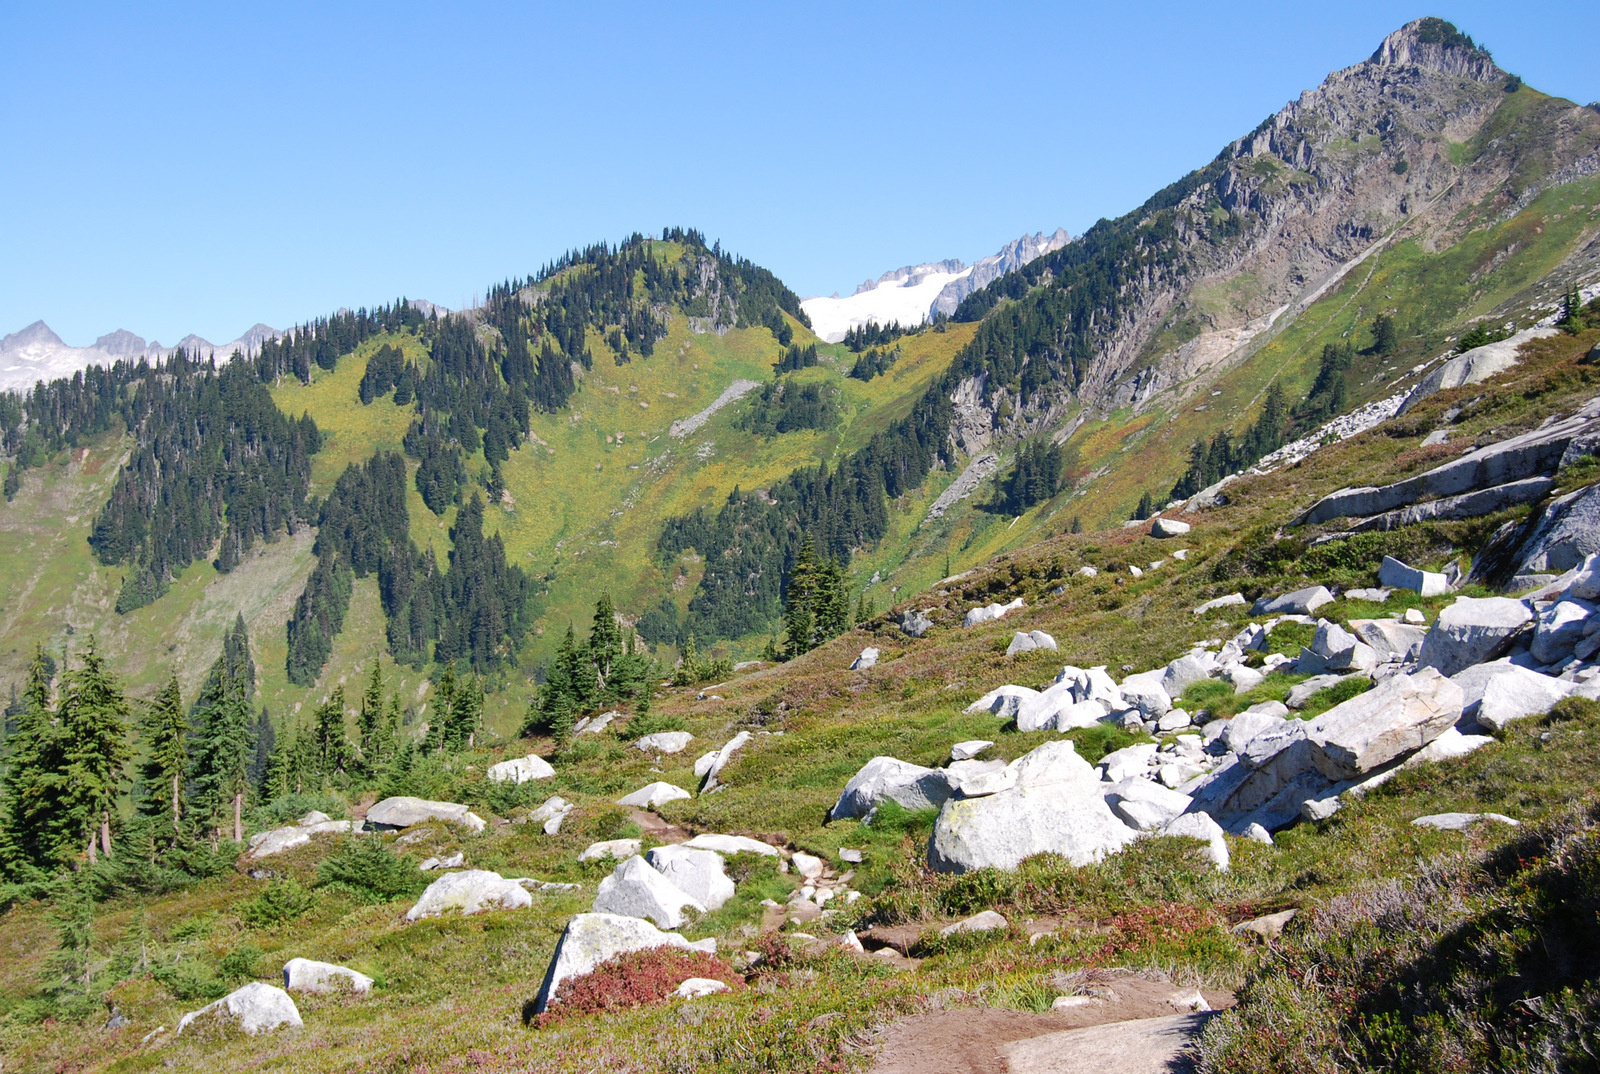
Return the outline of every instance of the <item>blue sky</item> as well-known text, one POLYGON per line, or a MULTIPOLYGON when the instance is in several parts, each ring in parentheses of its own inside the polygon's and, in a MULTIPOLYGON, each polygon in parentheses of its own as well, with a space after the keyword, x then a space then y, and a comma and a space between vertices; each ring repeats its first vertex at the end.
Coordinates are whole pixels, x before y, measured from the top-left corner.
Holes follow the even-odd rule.
MULTIPOLYGON (((259 320, 280 327, 329 311, 411 295, 457 307, 493 281, 530 272, 566 247, 682 223, 773 269, 801 294, 832 293, 907 262, 984 255, 1025 231, 1087 225, 1135 206, 1336 68, 1364 59, 1388 31, 1429 10, 1378 3, 1103 5, 1037 4, 256 4, 74 5, 14 2, 0 8, 0 335, 41 317, 76 346, 119 327, 170 343, 191 330, 221 343, 259 320)), ((1600 3, 1506 4, 1436 6, 1534 87, 1585 102, 1600 98, 1600 3)))

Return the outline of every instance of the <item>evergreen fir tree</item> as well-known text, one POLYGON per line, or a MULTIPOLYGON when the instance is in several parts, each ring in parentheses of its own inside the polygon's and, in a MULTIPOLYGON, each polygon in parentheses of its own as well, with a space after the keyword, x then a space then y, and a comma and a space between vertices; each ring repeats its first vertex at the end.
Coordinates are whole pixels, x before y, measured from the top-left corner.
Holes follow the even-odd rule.
POLYGON ((623 652, 623 641, 621 629, 616 621, 614 606, 608 592, 602 594, 595 607, 592 630, 588 643, 589 657, 594 669, 598 687, 605 690, 612 673, 613 665, 623 652))
POLYGON ((249 789, 249 769, 254 756, 255 721, 253 716, 254 672, 246 628, 241 615, 225 638, 222 652, 209 671, 191 713, 191 723, 197 728, 192 771, 198 807, 217 835, 230 820, 233 840, 243 840, 243 811, 245 795, 249 789))
POLYGON ((819 568, 813 540, 808 534, 798 551, 785 593, 786 604, 784 622, 787 639, 785 655, 791 659, 807 652, 814 646, 813 639, 816 627, 816 602, 819 568))
POLYGON ((4 786, 8 816, 6 825, 15 869, 47 869, 58 862, 70 860, 81 847, 76 846, 65 799, 63 743, 53 705, 53 662, 40 645, 30 665, 14 727, 8 738, 8 752, 4 786))
POLYGON ((58 713, 65 778, 71 803, 69 810, 79 827, 90 863, 96 860, 96 841, 104 855, 112 854, 112 822, 123 773, 131 754, 127 736, 132 710, 117 680, 108 669, 92 635, 76 669, 65 674, 58 713))
POLYGON ((179 684, 174 674, 146 709, 140 723, 140 735, 147 752, 139 767, 139 775, 143 791, 140 808, 143 815, 169 821, 173 837, 177 835, 182 817, 183 783, 188 767, 187 743, 189 723, 182 704, 179 684))
POLYGON ((319 770, 326 779, 343 774, 347 766, 347 757, 345 727, 345 698, 342 685, 336 687, 328 699, 315 710, 313 717, 316 757, 319 770))
POLYGON ((358 717, 359 741, 363 767, 370 774, 376 771, 386 759, 389 744, 386 740, 383 679, 380 657, 375 653, 373 657, 373 665, 366 689, 363 693, 358 717))

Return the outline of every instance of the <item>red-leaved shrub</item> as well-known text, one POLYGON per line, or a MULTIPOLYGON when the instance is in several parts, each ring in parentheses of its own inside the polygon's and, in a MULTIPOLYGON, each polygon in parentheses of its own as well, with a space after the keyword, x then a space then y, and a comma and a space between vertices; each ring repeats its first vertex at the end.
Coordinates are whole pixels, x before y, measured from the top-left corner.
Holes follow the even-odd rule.
POLYGON ((657 947, 619 955, 600 964, 589 974, 568 979, 562 983, 548 1009, 537 1017, 537 1025, 544 1027, 567 1017, 619 1010, 666 1000, 683 981, 695 977, 718 979, 735 991, 745 988, 744 978, 729 965, 713 955, 665 947, 657 947))

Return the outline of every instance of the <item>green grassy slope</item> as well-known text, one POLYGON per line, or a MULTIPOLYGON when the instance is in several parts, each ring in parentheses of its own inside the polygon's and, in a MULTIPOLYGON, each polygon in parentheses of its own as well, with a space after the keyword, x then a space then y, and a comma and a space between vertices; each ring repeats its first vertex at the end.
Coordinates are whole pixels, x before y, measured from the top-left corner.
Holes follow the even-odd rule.
MULTIPOLYGON (((585 884, 583 894, 536 894, 533 908, 406 924, 407 899, 373 906, 323 887, 300 916, 274 924, 255 913, 260 892, 288 879, 309 887, 341 841, 329 837, 266 863, 274 876, 255 880, 239 871, 169 896, 114 896, 95 911, 93 959, 106 998, 89 1017, 45 1022, 39 990, 55 940, 47 906, 24 903, 0 919, 0 1042, 17 1069, 530 1070, 865 1070, 873 1028, 892 1016, 950 1005, 1039 1010, 1089 971, 1140 970, 1222 989, 1271 972, 1272 956, 1227 929, 1241 919, 1294 905, 1314 914, 1350 893, 1413 876, 1422 861, 1495 849, 1515 834, 1480 828, 1469 837, 1411 827, 1413 816, 1446 810, 1501 811, 1530 823, 1558 816, 1592 790, 1600 748, 1600 707, 1577 705, 1555 719, 1515 724, 1480 753, 1403 775, 1327 822, 1282 832, 1275 847, 1231 840, 1232 872, 1212 874, 1189 843, 1153 839, 1090 869, 1039 859, 1017 873, 935 878, 919 869, 928 818, 898 815, 875 827, 823 819, 848 776, 876 753, 931 765, 961 738, 994 738, 996 756, 1014 758, 1053 734, 1020 734, 992 717, 961 712, 974 697, 1003 681, 1040 685, 1062 664, 1149 667, 1244 624, 1236 609, 1197 619, 1188 609, 1225 591, 1272 592, 1311 582, 1369 585, 1385 552, 1434 568, 1469 549, 1506 516, 1416 527, 1307 551, 1308 532, 1280 541, 1275 532, 1303 507, 1337 486, 1389 482, 1435 464, 1441 453, 1420 443, 1449 408, 1480 397, 1457 421, 1456 439, 1511 435, 1600 392, 1600 367, 1577 364, 1600 331, 1538 343, 1520 366, 1487 385, 1439 394, 1400 421, 1322 450, 1297 468, 1241 481, 1230 505, 1198 517, 1185 562, 1171 559, 1173 545, 1129 531, 1063 536, 1008 554, 917 602, 931 608, 936 627, 921 641, 900 634, 888 613, 792 663, 739 676, 702 701, 694 689, 660 691, 655 711, 695 734, 688 751, 657 763, 610 732, 555 754, 556 777, 509 794, 482 781, 485 764, 553 744, 538 738, 468 754, 432 773, 431 793, 470 803, 494 821, 477 836, 437 826, 400 849, 408 861, 460 848, 477 867, 585 884), (914 952, 927 958, 915 971, 827 952, 754 977, 750 990, 685 1007, 671 1003, 529 1029, 521 1021, 567 915, 585 909, 606 866, 575 861, 588 841, 636 832, 612 800, 656 778, 693 788, 692 759, 743 727, 756 735, 724 773, 725 791, 662 806, 661 817, 686 828, 759 834, 822 855, 842 871, 841 846, 865 850, 852 883, 866 898, 805 932, 826 937, 849 926, 897 922, 925 934, 914 952), (268 979, 292 955, 345 962, 378 979, 373 996, 306 998, 304 1029, 251 1040, 147 1034, 246 978, 268 979), (1015 928, 962 943, 936 937, 939 923, 989 906, 1005 912, 1015 928), (534 825, 500 824, 556 792, 579 807, 559 836, 545 837, 534 825), (1000 622, 962 631, 959 618, 970 605, 1017 595, 1028 607, 1000 622), (1004 657, 1013 630, 1050 630, 1062 651, 1004 657), (867 643, 884 653, 868 673, 843 670, 867 643), (1125 567, 1162 558, 1167 564, 1135 581, 1125 567), (129 1024, 103 1030, 109 1003, 129 1024), (1030 944, 1027 923, 1053 937, 1030 944), (1092 580, 1074 574, 1085 563, 1101 570, 1092 580)), ((686 931, 719 936, 725 953, 752 946, 762 917, 759 897, 783 898, 796 878, 736 862, 744 887, 734 904, 686 931)), ((1126 740, 1097 730, 1072 734, 1089 757, 1126 740)), ((1339 620, 1372 613, 1372 605, 1344 601, 1330 608, 1339 620)), ((1432 616, 1449 598, 1400 598, 1432 616)), ((1592 467, 1566 481, 1594 481, 1592 467)))

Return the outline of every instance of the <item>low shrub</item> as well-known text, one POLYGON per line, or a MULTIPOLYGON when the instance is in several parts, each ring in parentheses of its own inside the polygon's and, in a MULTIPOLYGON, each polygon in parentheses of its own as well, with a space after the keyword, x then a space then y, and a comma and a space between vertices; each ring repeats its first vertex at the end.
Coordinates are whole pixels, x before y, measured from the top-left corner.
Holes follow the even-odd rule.
POLYGON ((590 973, 563 981, 549 1009, 535 1018, 540 1029, 567 1018, 627 1009, 665 1001, 684 980, 696 977, 720 980, 736 991, 745 988, 744 978, 714 955, 662 947, 626 953, 603 962, 590 973))
POLYGON ((312 908, 316 901, 314 896, 293 879, 287 879, 270 884, 254 899, 244 904, 240 912, 240 919, 247 927, 259 929, 270 928, 295 920, 303 916, 312 908))
POLYGON ((379 838, 354 835, 347 839, 338 851, 321 862, 318 867, 318 885, 347 895, 358 902, 379 903, 415 896, 426 886, 427 880, 411 863, 390 851, 379 838))

